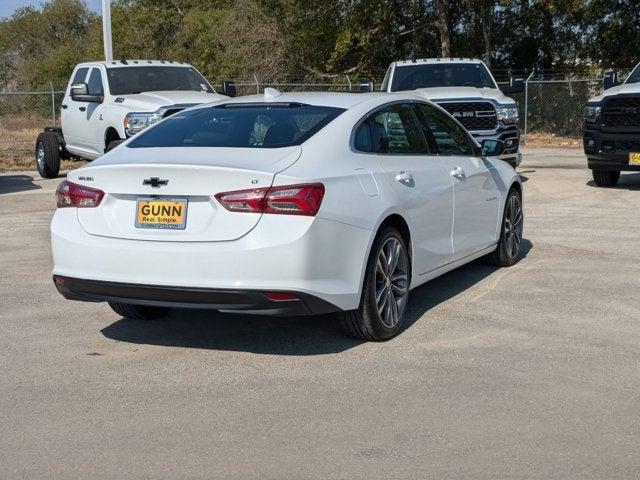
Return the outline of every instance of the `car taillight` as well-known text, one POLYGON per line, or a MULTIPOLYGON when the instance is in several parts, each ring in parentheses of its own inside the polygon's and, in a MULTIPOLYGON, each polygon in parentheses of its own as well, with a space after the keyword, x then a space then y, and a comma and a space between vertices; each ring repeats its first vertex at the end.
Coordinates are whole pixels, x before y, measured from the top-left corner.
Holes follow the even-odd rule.
POLYGON ((234 212, 267 213, 276 214, 315 216, 319 209, 324 195, 324 185, 319 183, 311 184, 290 185, 219 193, 214 196, 227 210, 234 212))
POLYGON ((75 184, 69 181, 65 180, 58 187, 56 191, 57 207, 60 208, 68 207, 87 208, 97 207, 104 196, 104 192, 100 190, 75 184))

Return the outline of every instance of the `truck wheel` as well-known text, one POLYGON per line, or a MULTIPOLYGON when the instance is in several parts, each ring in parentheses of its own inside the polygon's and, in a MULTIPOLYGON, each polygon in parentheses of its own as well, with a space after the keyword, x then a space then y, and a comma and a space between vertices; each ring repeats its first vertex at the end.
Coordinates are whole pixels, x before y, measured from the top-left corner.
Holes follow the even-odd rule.
POLYGON ((114 312, 127 319, 138 320, 156 320, 165 317, 170 312, 171 308, 129 304, 121 303, 109 302, 109 305, 114 312))
POLYGON ((112 150, 125 141, 126 140, 119 139, 117 140, 110 141, 105 150, 105 154, 106 153, 112 150))
POLYGON ((60 168, 60 150, 58 140, 55 133, 47 132, 42 132, 37 137, 35 153, 36 159, 36 163, 39 174, 44 178, 55 178, 58 176, 60 168))
POLYGON ((615 171, 601 170, 593 169, 592 171, 593 179, 596 185, 600 187, 611 187, 615 186, 618 182, 620 175, 620 171, 615 171))

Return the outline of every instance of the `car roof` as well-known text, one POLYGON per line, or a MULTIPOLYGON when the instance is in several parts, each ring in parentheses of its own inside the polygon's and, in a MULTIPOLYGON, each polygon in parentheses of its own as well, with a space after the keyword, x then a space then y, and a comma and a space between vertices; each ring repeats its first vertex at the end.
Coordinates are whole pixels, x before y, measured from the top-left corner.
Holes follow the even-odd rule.
POLYGON ((359 93, 337 92, 279 92, 278 90, 266 88, 265 94, 242 96, 224 100, 211 105, 253 103, 257 103, 261 104, 270 103, 280 104, 287 103, 296 103, 347 109, 347 110, 364 103, 378 104, 382 104, 399 100, 424 100, 408 92, 391 93, 379 92, 359 93))
POLYGON ((479 64, 483 64, 482 60, 478 59, 466 58, 426 58, 424 59, 420 59, 404 60, 393 62, 397 66, 401 66, 423 64, 431 64, 454 63, 460 63, 479 64))
POLYGON ((180 67, 191 67, 191 65, 187 63, 174 61, 162 60, 125 59, 124 59, 123 60, 103 61, 95 61, 82 63, 77 66, 80 67, 88 67, 102 65, 108 68, 123 67, 155 66, 180 67))

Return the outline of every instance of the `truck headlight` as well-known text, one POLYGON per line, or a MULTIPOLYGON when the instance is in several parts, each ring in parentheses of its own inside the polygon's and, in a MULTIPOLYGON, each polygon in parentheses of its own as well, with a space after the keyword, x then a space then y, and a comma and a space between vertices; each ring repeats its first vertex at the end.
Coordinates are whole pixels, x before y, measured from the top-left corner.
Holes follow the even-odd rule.
POLYGON ((519 117, 518 108, 515 106, 508 106, 506 107, 497 107, 496 110, 497 118, 501 121, 506 124, 515 124, 519 122, 519 117))
POLYGON ((124 127, 127 138, 138 133, 148 127, 156 123, 162 119, 162 117, 156 113, 146 113, 134 112, 126 115, 124 121, 124 127))
POLYGON ((601 113, 602 107, 599 105, 586 105, 584 112, 584 118, 586 123, 595 123, 599 120, 601 113))

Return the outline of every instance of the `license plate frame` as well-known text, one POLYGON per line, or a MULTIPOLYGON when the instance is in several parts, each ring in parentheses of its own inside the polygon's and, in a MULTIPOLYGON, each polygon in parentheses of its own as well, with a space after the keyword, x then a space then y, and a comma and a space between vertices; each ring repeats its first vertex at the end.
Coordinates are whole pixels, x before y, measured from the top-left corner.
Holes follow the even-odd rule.
MULTIPOLYGON (((175 230, 186 230, 188 206, 188 199, 181 197, 141 197, 136 200, 136 205, 134 221, 134 227, 142 229, 175 230), (168 204, 167 207, 178 206, 169 204, 180 204, 184 208, 184 212, 179 217, 182 221, 178 223, 165 222, 153 221, 155 222, 141 221, 141 214, 144 219, 144 212, 141 212, 142 206, 145 204, 149 205, 151 203, 157 203, 168 204)), ((179 216, 170 210, 167 218, 179 216)), ((150 215, 145 218, 159 218, 161 214, 157 215, 150 215)))
POLYGON ((629 155, 629 165, 636 166, 640 166, 640 152, 630 152, 629 155))

